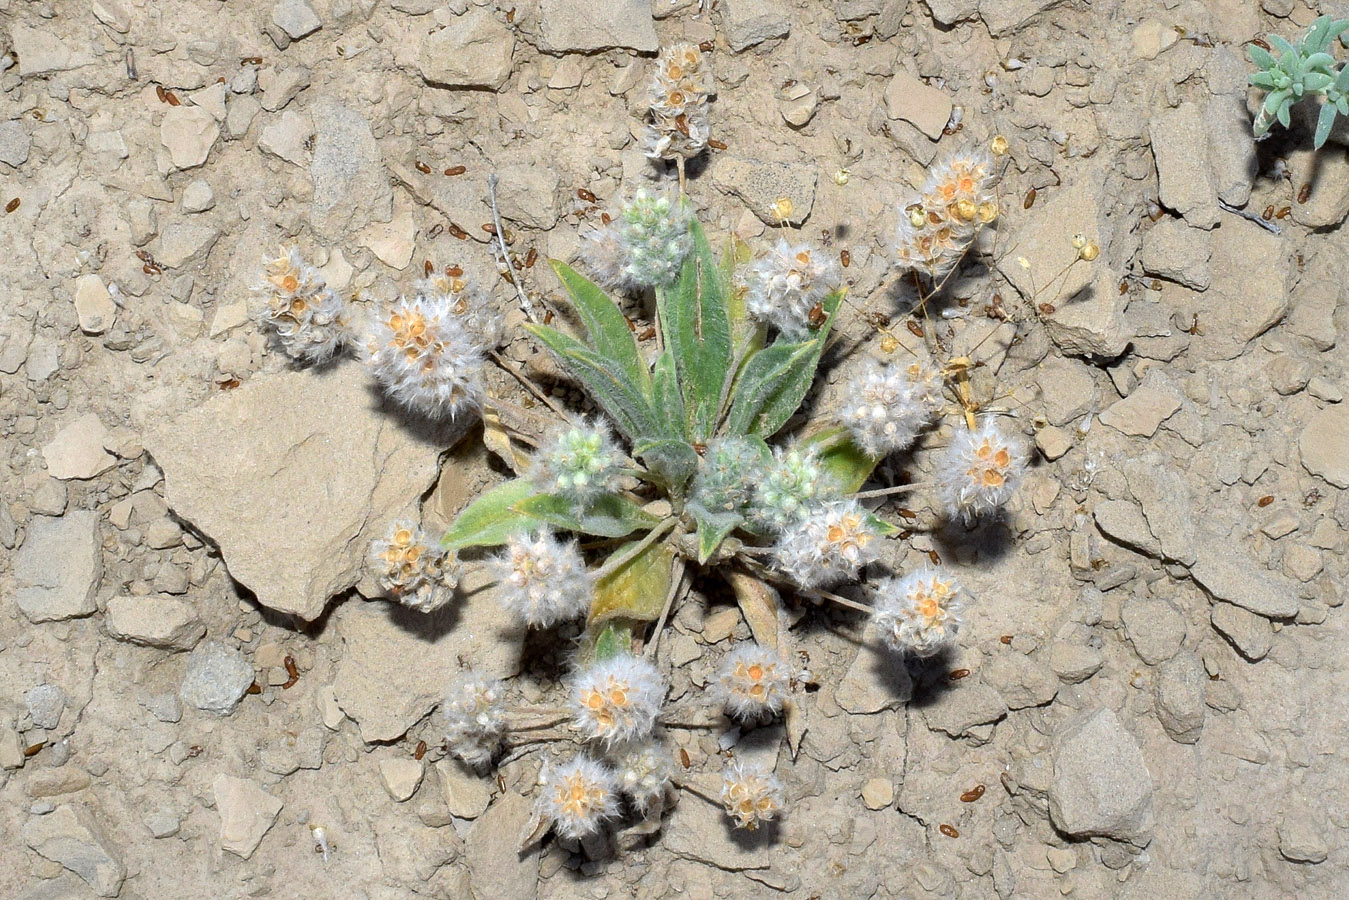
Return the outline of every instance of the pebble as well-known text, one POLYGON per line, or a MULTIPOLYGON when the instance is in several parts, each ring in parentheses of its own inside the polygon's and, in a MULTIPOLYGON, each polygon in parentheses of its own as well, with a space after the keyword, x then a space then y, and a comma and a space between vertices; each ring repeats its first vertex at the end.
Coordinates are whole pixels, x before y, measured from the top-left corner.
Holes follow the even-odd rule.
POLYGON ((1057 4, 1057 0, 982 0, 979 4, 979 14, 992 36, 999 37, 1016 29, 1043 11, 1057 4))
POLYGON ((1294 177, 1294 183, 1300 186, 1303 181, 1311 184, 1310 193, 1305 203, 1291 203, 1293 221, 1309 228, 1332 228, 1340 224, 1349 214, 1349 161, 1344 153, 1314 154, 1310 150, 1305 153, 1292 155, 1293 171, 1303 173, 1294 177))
POLYGON ((1073 837, 1104 837, 1142 847, 1150 842, 1154 829, 1153 783, 1137 741, 1122 725, 1113 711, 1103 708, 1083 713, 1068 722, 1053 736, 1053 773, 1048 792, 1050 817, 1057 828, 1073 837))
POLYGON ((1197 559, 1190 569, 1191 577, 1213 598, 1237 605, 1267 618, 1290 618, 1296 614, 1300 606, 1299 593, 1295 584, 1285 577, 1269 571, 1230 539, 1212 536, 1197 547, 1197 559))
POLYGON ((988 684, 994 687, 1010 711, 1041 706, 1051 702, 1057 694, 1059 686, 1058 679, 1053 671, 1035 659, 1014 650, 995 653, 985 660, 979 676, 988 684))
POLYGON ((26 760, 24 753, 25 745, 21 734, 14 728, 8 725, 0 725, 0 770, 15 770, 21 768, 26 760))
POLYGON ((1162 558, 1175 560, 1188 565, 1195 561, 1194 536, 1196 530, 1193 513, 1194 505, 1188 483, 1192 476, 1177 469, 1172 460, 1154 452, 1124 460, 1123 468, 1129 491, 1140 505, 1150 533, 1155 536, 1160 547, 1162 558))
POLYGON ((298 96, 299 92, 307 88, 311 82, 312 74, 309 69, 301 66, 293 66, 282 70, 266 69, 259 72, 258 83, 262 90, 260 101, 261 108, 272 113, 282 109, 298 96))
POLYGON ((534 814, 534 803, 525 797, 509 789, 497 799, 469 830, 465 843, 465 858, 469 871, 474 895, 481 898, 499 898, 513 900, 532 900, 537 896, 540 854, 533 852, 517 853, 517 836, 523 834, 534 814))
POLYGON ((99 335, 105 333, 112 325, 116 317, 117 307, 102 279, 97 274, 87 274, 75 279, 74 303, 81 331, 89 335, 99 335))
POLYGON ((208 330, 209 337, 218 337, 234 329, 244 325, 250 320, 247 300, 241 300, 233 303, 222 303, 217 306, 208 330))
POLYGON ((1071 684, 1081 683, 1099 671, 1103 664, 1103 656, 1100 650, 1089 646, 1063 641, 1055 641, 1050 646, 1048 652, 1048 665, 1062 681, 1071 684))
POLYGON ((1249 63, 1225 44, 1217 44, 1210 50, 1205 68, 1205 78, 1211 95, 1204 107, 1205 127, 1209 137, 1209 158, 1213 180, 1219 199, 1232 206, 1243 207, 1249 202, 1255 177, 1259 168, 1256 145, 1251 139, 1251 115, 1247 109, 1249 63))
MULTIPOLYGON (((118 596, 109 600, 106 607, 104 625, 109 635, 117 639, 141 645, 181 651, 192 649, 204 635, 206 630, 194 607, 189 603, 170 596, 152 596, 144 597, 118 596)), ((249 666, 250 685, 253 667, 249 666)))
POLYGON ((146 814, 142 820, 154 838, 159 839, 171 837, 179 833, 181 826, 180 818, 173 810, 162 809, 157 811, 146 814))
POLYGON ((540 230, 551 229, 558 219, 557 194, 561 185, 557 174, 548 168, 535 165, 506 166, 499 170, 500 181, 498 189, 498 197, 501 215, 505 220, 540 230))
POLYGON ((1317 864, 1324 862, 1329 856, 1329 847, 1325 835, 1333 831, 1319 810, 1309 807, 1285 812, 1278 827, 1278 844, 1280 855, 1293 862, 1317 864))
POLYGON ((715 9, 720 30, 733 52, 739 53, 768 41, 787 37, 791 30, 791 18, 785 5, 777 0, 720 0, 715 9))
POLYGON ((1102 533, 1122 545, 1136 549, 1150 556, 1160 558, 1161 554, 1160 544, 1151 533, 1139 508, 1134 503, 1124 500, 1105 500, 1097 503, 1092 512, 1095 523, 1102 533))
POLYGON ((27 538, 15 557, 13 567, 15 589, 12 596, 22 612, 33 623, 53 621, 90 615, 96 610, 95 593, 102 574, 102 557, 96 512, 81 510, 57 518, 36 516, 29 521, 27 538))
POLYGON ((204 164, 220 132, 220 125, 208 111, 198 106, 182 105, 175 107, 169 107, 161 123, 160 132, 161 143, 168 150, 173 166, 178 169, 190 169, 204 164))
POLYGON ((288 109, 283 111, 279 119, 271 122, 262 128, 258 140, 258 148, 264 152, 301 167, 305 165, 311 155, 305 144, 310 140, 314 132, 313 122, 308 115, 288 109))
POLYGON ((47 683, 38 685, 25 693, 24 702, 35 727, 50 731, 57 728, 63 711, 66 705, 66 697, 63 691, 58 685, 47 683))
POLYGON ((932 141, 939 140, 949 120, 953 104, 949 96, 901 69, 892 76, 883 95, 888 118, 906 121, 915 126, 932 141))
POLYGON ((1271 623, 1267 620, 1231 603, 1214 602, 1211 612, 1211 623, 1216 630, 1227 638, 1243 657, 1252 662, 1262 660, 1272 648, 1273 638, 1271 623))
POLYGON ((127 874, 125 868, 107 842, 90 809, 61 805, 44 815, 37 815, 27 821, 22 828, 22 837, 27 846, 43 857, 59 864, 81 878, 95 894, 101 897, 117 897, 127 874))
POLYGON ((184 189, 182 197, 182 206, 184 211, 190 213, 198 213, 206 211, 214 207, 215 199, 213 192, 208 182, 203 179, 196 179, 188 184, 184 189))
POLYGON ((1179 409, 1183 400, 1182 394, 1170 380, 1155 368, 1149 370, 1142 383, 1125 397, 1105 409, 1099 416, 1100 422, 1128 435, 1147 437, 1153 436, 1162 423, 1179 409))
POLYGON ((12 167, 16 168, 26 162, 29 156, 31 144, 31 139, 19 120, 8 120, 0 122, 0 161, 12 167))
POLYGON ((1207 676, 1201 659, 1192 651, 1186 650, 1177 654, 1160 668, 1155 682, 1156 714, 1163 728, 1172 739, 1180 743, 1193 744, 1199 740, 1205 722, 1207 676))
POLYGON ((1047 460, 1054 461, 1064 456, 1072 448, 1073 442, 1069 433, 1060 427, 1050 425, 1037 431, 1035 439, 1036 447, 1047 460))
POLYGON ((49 474, 54 478, 64 480, 72 479, 85 480, 93 478, 116 465, 117 459, 103 447, 106 430, 96 413, 91 412, 80 416, 60 429, 48 443, 43 446, 42 453, 49 474))
POLYGON ((396 211, 391 221, 386 223, 374 222, 361 231, 358 237, 362 245, 369 249, 384 264, 399 270, 406 269, 410 262, 415 245, 417 229, 414 213, 410 208, 401 208, 396 211))
POLYGON ((1152 60, 1179 41, 1179 36, 1173 27, 1156 19, 1146 17, 1135 27, 1131 35, 1132 48, 1135 57, 1142 60, 1152 60))
POLYGON ((1212 253, 1213 237, 1212 232, 1187 225, 1183 219, 1164 217, 1144 235, 1139 259, 1148 274, 1171 280, 1193 289, 1203 291, 1211 285, 1211 278, 1208 264, 1212 253))
POLYGON ((399 802, 403 802, 411 798, 421 784, 424 774, 423 764, 419 760, 403 758, 391 758, 380 761, 378 768, 382 786, 393 799, 399 802))
POLYGON ((708 644, 718 643, 731 637, 742 619, 738 607, 727 607, 718 610, 705 618, 703 623, 702 636, 703 641, 708 644))
POLYGON ((1181 214, 1189 224, 1201 228, 1210 229, 1218 224, 1219 212, 1216 189, 1211 179, 1209 157, 1209 140, 1202 109, 1195 103, 1187 101, 1172 109, 1165 110, 1154 117, 1149 126, 1151 145, 1158 173, 1160 196, 1163 205, 1181 214))
POLYGON ((1338 404, 1324 408, 1314 416, 1301 431, 1298 442, 1302 465, 1309 473, 1323 478, 1333 486, 1341 488, 1349 488, 1349 406, 1338 404))
POLYGON ((273 825, 283 806, 283 802, 245 779, 221 774, 216 776, 212 786, 216 808, 221 820, 220 831, 220 847, 244 859, 250 858, 267 832, 273 825))
POLYGON ((1062 426, 1080 417, 1096 406, 1097 398, 1096 385, 1086 365, 1061 357, 1053 356, 1044 361, 1037 369, 1037 380, 1046 418, 1051 425, 1062 426))
POLYGON ((1292 333, 1307 339, 1316 350, 1325 351, 1335 346, 1337 335, 1334 319, 1335 311, 1339 303, 1341 292, 1340 285, 1332 281, 1305 277, 1293 290, 1291 309, 1285 327, 1292 333))
POLYGON ((1008 707, 996 689, 981 683, 959 685, 937 696, 931 704, 922 710, 928 726, 931 730, 943 732, 954 738, 969 735, 977 726, 993 724, 1007 716, 1008 707))
POLYGON ((208 640, 197 647, 189 658, 180 693, 184 701, 195 708, 221 715, 228 715, 233 711, 254 681, 254 668, 240 651, 214 640, 208 640))
POLYGON ((607 0, 602 15, 596 15, 590 0, 542 0, 539 7, 540 50, 552 53, 588 52, 613 48, 622 48, 651 54, 661 49, 654 25, 651 0, 607 0))
POLYGON ((863 801, 867 808, 871 810, 880 810, 888 808, 894 801, 895 792, 893 783, 890 779, 877 777, 868 780, 863 786, 860 793, 863 801))
POLYGON ((436 763, 435 767, 439 776, 443 797, 450 813, 457 817, 465 819, 476 819, 486 811, 491 801, 490 781, 467 770, 456 760, 446 758, 436 763))
POLYGON ((713 167, 713 181, 715 186, 739 198, 763 223, 776 226, 784 221, 799 226, 809 217, 813 208, 818 174, 815 165, 777 163, 732 156, 718 156, 713 167), (778 213, 783 211, 779 203, 784 198, 790 202, 791 208, 781 219, 778 213))
POLYGON ((314 190, 308 219, 320 236, 334 241, 348 239, 348 229, 355 229, 374 221, 389 222, 393 215, 392 188, 384 169, 383 159, 368 122, 356 109, 325 99, 313 105, 309 111, 313 121, 315 145, 309 169, 314 190))
POLYGON ((272 23, 282 30, 292 41, 299 40, 319 30, 322 24, 320 18, 307 0, 281 0, 272 7, 271 17, 272 23))
POLYGON ((220 236, 219 229, 209 225, 175 222, 165 227, 160 235, 157 248, 153 252, 154 257, 161 266, 175 270, 188 264, 203 261, 220 236))
POLYGON ((14 23, 10 29, 10 43, 18 59, 18 73, 21 78, 74 69, 93 62, 87 52, 74 53, 50 27, 33 28, 14 23))
MULTIPOLYGON (((417 61, 418 70, 425 81, 433 87, 499 89, 511 74, 516 35, 490 10, 476 7, 423 38, 417 61)), ((605 17, 590 15, 581 18, 591 21, 601 21, 605 17)))

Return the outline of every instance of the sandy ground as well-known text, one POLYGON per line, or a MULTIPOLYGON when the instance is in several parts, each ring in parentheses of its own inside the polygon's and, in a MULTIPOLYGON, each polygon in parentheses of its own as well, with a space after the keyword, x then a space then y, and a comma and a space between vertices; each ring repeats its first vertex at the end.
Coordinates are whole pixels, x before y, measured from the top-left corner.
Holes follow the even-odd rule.
MULTIPOLYGON (((0 254, 0 418, 4 431, 0 547, 0 896, 17 898, 414 897, 1169 898, 1333 898, 1348 892, 1349 683, 1343 603, 1349 487, 1344 236, 1349 174, 1343 143, 1312 155, 1307 131, 1251 142, 1243 44, 1270 30, 1293 37, 1320 11, 1293 0, 1057 3, 1038 0, 717 0, 702 14, 694 0, 458 0, 0 1, 0 254), (908 672, 866 647, 864 623, 849 611, 790 606, 791 642, 817 683, 799 693, 804 735, 773 724, 740 735, 732 751, 774 763, 787 797, 780 825, 744 840, 707 802, 686 791, 655 832, 631 824, 585 850, 550 839, 517 855, 548 744, 527 745, 485 779, 445 757, 434 706, 463 661, 511 675, 515 702, 555 703, 564 659, 555 647, 510 631, 487 591, 431 621, 388 605, 360 569, 367 541, 399 513, 440 522, 505 473, 473 433, 416 428, 380 409, 355 362, 320 372, 293 370, 248 317, 249 292, 265 254, 295 243, 364 308, 409 290, 426 265, 463 267, 508 315, 507 360, 548 386, 558 373, 517 328, 523 318, 488 249, 487 174, 501 173, 501 204, 516 259, 572 258, 601 211, 661 177, 635 141, 656 48, 681 40, 706 43, 717 84, 710 155, 691 167, 688 194, 716 241, 735 231, 757 249, 775 242, 774 200, 793 200, 794 235, 848 255, 849 294, 890 315, 902 346, 973 357, 972 393, 1035 443, 1035 461, 1005 521, 972 530, 939 524, 926 498, 907 498, 912 534, 886 548, 885 563, 903 571, 936 554, 958 568, 975 601, 954 656, 908 672), (926 320, 902 291, 884 291, 897 215, 940 153, 1005 136, 1000 221, 926 320), (1076 233, 1100 243, 1100 259, 1070 266, 1076 233)), ((750 630, 710 580, 675 615, 660 654, 676 707, 696 708, 721 655, 750 630)), ((695 782, 719 771, 725 729, 669 728, 695 782)), ((826 411, 861 353, 833 358, 814 409, 826 411)), ((554 276, 541 264, 516 271, 534 295, 557 299, 554 276)), ((927 449, 880 474, 925 476, 927 449)), ((853 316, 843 330, 878 355, 876 333, 853 316)), ((491 390, 524 399, 505 375, 491 390)))

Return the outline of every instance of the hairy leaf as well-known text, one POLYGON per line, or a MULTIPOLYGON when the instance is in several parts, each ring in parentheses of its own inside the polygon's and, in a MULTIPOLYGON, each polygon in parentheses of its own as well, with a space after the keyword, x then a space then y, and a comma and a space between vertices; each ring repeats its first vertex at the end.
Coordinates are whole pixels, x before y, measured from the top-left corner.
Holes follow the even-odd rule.
POLYGON ((515 507, 521 512, 561 530, 612 538, 623 537, 635 531, 653 528, 660 520, 643 510, 641 506, 624 496, 612 494, 599 497, 582 513, 576 513, 574 501, 556 495, 538 494, 521 500, 515 507))
POLYGON ((1319 115, 1314 137, 1314 149, 1319 149, 1324 145, 1330 134, 1337 114, 1336 106, 1331 103, 1326 103, 1321 108, 1319 115))
MULTIPOLYGON (((619 620, 641 623, 652 622, 659 617, 670 588, 674 550, 669 541, 657 541, 597 583, 588 623, 588 630, 595 633, 607 623, 619 620)), ((616 548, 613 552, 618 555, 639 543, 635 540, 616 548)))
POLYGON ((631 629, 626 626, 611 624, 603 628, 595 638, 594 647, 594 661, 603 661, 631 653, 632 637, 631 629))
POLYGON ((684 487, 697 469, 698 461, 698 454, 692 446, 683 440, 661 439, 652 441, 638 442, 634 447, 634 455, 643 460, 656 476, 663 480, 671 493, 681 496, 684 487))
POLYGON ((731 514, 712 516, 704 515, 694 512, 693 516, 698 526, 698 564, 705 564, 721 544, 744 520, 742 516, 731 514))
POLYGON ((480 496, 457 516, 442 539, 442 545, 451 550, 477 546, 498 546, 504 544, 512 534, 544 524, 541 520, 517 508, 518 503, 536 495, 535 489, 527 479, 518 478, 495 487, 480 496))
POLYGON ((559 364, 582 384, 591 397, 614 421, 622 432, 631 440, 657 433, 655 415, 650 403, 628 377, 619 364, 586 347, 575 339, 549 326, 533 324, 524 326, 553 353, 559 364))
POLYGON ((731 336, 724 286, 715 260, 701 226, 695 221, 689 226, 695 247, 684 264, 680 279, 675 284, 657 291, 658 310, 666 346, 673 351, 686 410, 687 436, 693 441, 706 441, 716 425, 723 386, 732 361, 731 336))
POLYGON ((1263 48, 1255 44, 1250 44, 1247 49, 1252 60, 1255 64, 1263 70, 1267 70, 1275 68, 1278 64, 1276 58, 1263 48))
POLYGON ((805 438, 802 444, 818 451, 821 465, 827 475, 833 479, 843 493, 853 493, 859 490, 872 474, 881 459, 867 454, 854 443, 846 428, 834 427, 816 433, 805 438))
POLYGON ((815 349, 815 341, 798 343, 778 342, 752 355, 745 364, 733 389, 730 409, 724 430, 727 435, 750 434, 765 406, 780 389, 784 380, 802 360, 811 355, 815 349))
POLYGON ((652 395, 651 377, 632 331, 625 317, 611 298, 592 282, 561 261, 550 259, 550 263, 572 300, 572 305, 584 323, 591 348, 601 355, 618 363, 633 384, 649 399, 652 395))
POLYGON ((798 409, 814 378, 832 326, 844 293, 839 291, 831 294, 823 301, 822 306, 826 319, 810 341, 811 351, 795 362, 765 402, 761 410, 751 423, 750 432, 766 438, 776 433, 798 409))
POLYGON ((776 590, 756 577, 733 568, 726 573, 728 579, 756 643, 774 650, 779 647, 780 631, 779 615, 780 599, 776 590))
POLYGON ((661 427, 661 434, 669 438, 685 438, 688 428, 683 397, 681 393, 674 353, 668 347, 657 359, 654 371, 654 411, 661 427))

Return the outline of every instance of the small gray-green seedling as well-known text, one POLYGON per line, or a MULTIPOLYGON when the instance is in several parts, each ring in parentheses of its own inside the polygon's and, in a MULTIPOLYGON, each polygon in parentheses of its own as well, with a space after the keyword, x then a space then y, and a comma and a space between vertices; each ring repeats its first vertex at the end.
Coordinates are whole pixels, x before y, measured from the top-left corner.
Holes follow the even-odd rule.
POLYGON ((1331 43, 1349 28, 1349 20, 1335 20, 1328 16, 1318 17, 1296 47, 1278 35, 1270 34, 1268 49, 1256 42, 1249 46, 1250 57, 1260 69, 1249 76, 1250 84, 1268 91, 1254 124, 1256 138, 1265 136, 1276 121, 1285 128, 1289 127, 1291 106, 1310 96, 1323 95, 1325 99, 1319 114, 1312 146, 1318 149, 1327 141, 1337 115, 1349 116, 1349 68, 1342 65, 1337 69, 1335 59, 1328 51, 1331 43))

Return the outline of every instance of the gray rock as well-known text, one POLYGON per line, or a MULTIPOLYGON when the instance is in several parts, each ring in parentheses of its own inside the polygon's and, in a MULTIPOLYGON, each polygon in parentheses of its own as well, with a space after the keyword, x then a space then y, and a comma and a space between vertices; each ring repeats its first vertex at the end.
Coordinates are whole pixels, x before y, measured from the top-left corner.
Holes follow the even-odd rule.
POLYGON ((1293 291, 1292 304, 1285 326, 1289 332, 1306 338, 1319 351, 1327 350, 1335 346, 1337 338, 1334 315, 1340 300, 1341 288, 1339 283, 1329 278, 1309 278, 1304 276, 1293 291))
POLYGON ((1128 435, 1147 437, 1153 436, 1162 423, 1180 408, 1183 399, 1181 393, 1169 379, 1155 368, 1148 371, 1142 383, 1126 396, 1105 409, 1099 417, 1101 423, 1128 435))
POLYGON ((288 109, 283 111, 279 119, 271 122, 262 128, 258 140, 258 148, 264 152, 273 155, 294 165, 303 167, 309 157, 310 152, 306 145, 315 132, 312 119, 307 114, 288 109))
POLYGON ((1196 103, 1186 101, 1175 108, 1162 111, 1153 118, 1149 128, 1152 149, 1158 171, 1160 196, 1163 205, 1178 212, 1193 226, 1211 229, 1219 223, 1216 189, 1211 179, 1211 165, 1209 161, 1209 142, 1203 110, 1196 103))
POLYGON ((19 120, 7 120, 0 123, 0 161, 16 168, 26 162, 29 156, 31 140, 27 132, 19 120))
POLYGON ((614 48, 622 48, 646 52, 656 52, 660 47, 654 24, 650 0, 610 0, 605 4, 602 15, 598 15, 589 0, 542 0, 539 9, 540 49, 552 53, 585 52, 614 48))
POLYGON ((551 228, 558 220, 557 194, 560 183, 557 174, 549 167, 534 165, 504 166, 499 172, 498 197, 501 215, 505 220, 529 227, 544 230, 551 228))
POLYGON ((1192 512, 1194 508, 1185 475, 1177 471, 1170 459, 1154 452, 1123 461, 1123 469, 1129 490, 1140 505, 1149 530, 1156 539, 1163 558, 1191 564, 1195 558, 1193 539, 1195 528, 1192 512))
POLYGON ((182 105, 168 108, 161 123, 160 132, 161 142, 168 152, 175 169, 187 169, 202 165, 207 160, 209 153, 220 133, 219 123, 208 111, 198 106, 182 105))
POLYGON ((1049 647, 1048 664, 1058 677, 1066 683, 1075 684, 1086 680, 1097 672, 1103 664, 1103 656, 1100 650, 1088 646, 1062 641, 1056 641, 1049 647))
POLYGON ((978 15, 978 0, 929 0, 928 6, 935 22, 944 25, 951 25, 974 18, 978 15))
POLYGON ((189 658, 181 690, 182 699, 195 708, 226 716, 233 711, 254 681, 254 668, 241 652, 211 639, 195 649, 189 658))
POLYGON ((1291 204, 1293 220, 1310 228, 1331 228, 1341 224, 1349 213, 1349 159, 1344 152, 1334 152, 1326 154, 1317 152, 1313 161, 1308 158, 1304 166, 1295 166, 1294 171, 1303 170, 1308 173, 1303 176, 1311 187, 1306 202, 1291 204))
POLYGON ((189 603, 170 596, 158 595, 149 597, 120 596, 109 599, 105 612, 104 624, 109 635, 117 639, 147 646, 176 650, 191 650, 204 635, 206 630, 194 606, 189 603))
POLYGON ((848 671, 835 688, 835 699, 840 707, 854 714, 869 714, 897 708, 907 702, 912 694, 912 680, 901 657, 863 644, 848 671))
POLYGON ((532 900, 538 893, 539 854, 532 848, 517 853, 518 846, 533 813, 533 803, 525 797, 508 789, 469 829, 465 846, 465 860, 468 866, 474 896, 483 900, 532 900))
POLYGON ((1264 658, 1272 648, 1273 636, 1270 622, 1238 606, 1223 602, 1214 602, 1211 612, 1211 624, 1221 634, 1249 661, 1254 662, 1264 658))
POLYGON ((1245 104, 1248 92, 1247 65, 1228 45, 1218 44, 1213 48, 1206 66, 1206 79, 1211 95, 1204 108, 1205 126, 1209 136, 1209 160, 1214 185, 1220 200, 1232 206, 1243 207, 1249 200, 1259 165, 1251 129, 1251 120, 1245 104))
POLYGON ((722 0, 716 7, 721 32, 732 50, 737 53, 771 40, 787 37, 791 29, 791 17, 785 4, 779 0, 722 0))
POLYGON ((1147 523, 1137 505, 1126 500, 1106 500, 1098 503, 1093 510, 1093 517, 1100 531, 1105 535, 1118 543, 1157 558, 1161 556, 1160 544, 1148 529, 1147 523))
POLYGON ((679 857, 733 872, 767 870, 776 859, 771 830, 751 834, 749 839, 737 839, 726 825, 725 812, 709 803, 692 803, 680 802, 669 816, 665 824, 661 844, 663 849, 679 857))
POLYGON ((115 322, 117 307, 102 279, 97 274, 87 274, 77 278, 75 282, 74 303, 82 332, 89 335, 99 335, 105 333, 115 322))
POLYGON ((1059 4, 1063 0, 978 0, 980 16, 993 36, 997 37, 1016 29, 1044 11, 1059 4))
POLYGON ((1059 682, 1053 671, 1035 659, 1014 650, 1004 650, 993 654, 985 661, 980 673, 982 680, 996 690, 1010 710, 1016 710, 1044 705, 1052 701, 1058 692, 1059 682))
POLYGON ((436 763, 435 768, 439 776, 443 799, 449 812, 460 818, 476 819, 487 810, 492 798, 491 782, 474 772, 470 772, 464 764, 454 758, 446 758, 436 763))
MULTIPOLYGON (((462 854, 463 844, 453 828, 429 828, 408 819, 385 816, 374 821, 375 848, 384 877, 403 884, 419 884, 429 881, 441 867, 462 854)), ((504 900, 511 894, 491 894, 475 891, 476 896, 484 898, 498 896, 504 900)), ((514 842, 505 835, 498 835, 498 843, 513 846, 514 842)), ((522 883, 524 897, 534 897, 527 883, 522 883)))
POLYGON ((321 101, 311 108, 315 137, 315 147, 310 165, 313 194, 309 221, 321 236, 335 240, 373 221, 388 222, 393 217, 392 188, 384 172, 382 156, 366 119, 352 108, 330 101, 321 101))
POLYGON ((813 208, 817 178, 816 167, 812 165, 775 163, 730 156, 718 156, 713 171, 713 182, 718 189, 728 192, 741 199, 760 220, 771 225, 781 224, 774 205, 784 198, 791 202, 791 209, 784 220, 792 224, 799 225, 808 218, 813 208))
POLYGON ((107 431, 97 414, 91 412, 80 416, 65 424, 41 450, 49 473, 53 478, 65 480, 72 479, 85 480, 93 478, 116 465, 116 458, 105 450, 103 445, 107 431))
POLYGON ((15 23, 9 28, 11 45, 18 60, 18 73, 21 78, 75 69, 92 62, 92 58, 87 51, 74 52, 66 45, 50 26, 35 28, 15 23))
POLYGON ((930 86, 901 68, 893 74, 883 95, 888 118, 910 122, 932 141, 938 140, 949 121, 953 103, 950 97, 939 89, 930 86))
POLYGON ((1046 418, 1051 425, 1063 426, 1083 415, 1095 407, 1097 394, 1094 380, 1090 374, 1089 367, 1079 362, 1052 355, 1037 367, 1036 375, 1046 418))
MULTIPOLYGON (((488 9, 475 7, 424 38, 417 59, 418 68, 422 77, 428 84, 452 88, 478 87, 496 89, 505 83, 511 72, 515 42, 514 33, 488 9)), ((605 17, 592 15, 583 17, 594 22, 605 17)))
POLYGON ((220 548, 230 575, 252 590, 263 605, 310 620, 320 615, 329 598, 357 583, 370 542, 436 481, 438 456, 470 426, 467 417, 437 433, 427 429, 413 430, 383 409, 359 363, 342 363, 320 373, 289 371, 256 376, 238 390, 220 393, 199 407, 147 429, 144 444, 166 475, 166 500, 175 513, 209 536, 220 548))
POLYGON ((922 710, 929 729, 945 733, 954 738, 964 736, 977 726, 995 723, 1007 716, 1008 708, 998 692, 984 683, 967 684, 959 682, 957 686, 943 693, 922 710))
POLYGON ((1230 539, 1209 535, 1196 549, 1197 559, 1190 569, 1191 577, 1213 598, 1235 604, 1267 618, 1290 618, 1296 615, 1301 605, 1297 585, 1285 576, 1269 571, 1230 539))
POLYGON ((1212 251, 1213 236, 1211 231, 1189 226, 1181 219, 1164 217, 1144 235, 1139 258, 1146 273, 1174 281, 1196 290, 1205 290, 1210 286, 1211 280, 1208 264, 1212 251))
POLYGON ((179 833, 181 826, 181 820, 177 813, 167 808, 147 813, 142 820, 154 838, 159 839, 170 837, 179 833))
POLYGON ((1235 216, 1227 215, 1224 219, 1221 235, 1215 239, 1210 264, 1212 287, 1200 294, 1180 286, 1165 284, 1162 293, 1162 301, 1177 311, 1176 321, 1190 322, 1189 313, 1197 313, 1203 325, 1202 333, 1191 338, 1191 357, 1196 357, 1195 348, 1201 352, 1198 358, 1230 359, 1241 355, 1249 342, 1271 328, 1281 320, 1288 307, 1286 284, 1288 251, 1281 238, 1235 216), (1242 304, 1232 304, 1226 298, 1242 296, 1242 304))
POLYGON ((69 805, 63 805, 46 815, 34 816, 23 825, 22 834, 24 842, 39 855, 58 863, 84 880, 95 894, 102 897, 117 897, 126 876, 126 869, 118 859, 88 809, 77 810, 69 805))
POLYGON ((273 6, 271 16, 272 23, 282 30, 291 40, 298 40, 320 29, 322 22, 308 0, 281 0, 273 6))
POLYGON ((1336 833, 1320 810, 1309 805, 1285 813, 1278 827, 1279 851, 1283 857, 1293 862, 1319 864, 1328 858, 1330 850, 1326 835, 1336 833))
POLYGON ((173 223, 164 228, 159 238, 157 247, 153 252, 156 261, 168 268, 178 268, 191 263, 195 264, 203 261, 220 236, 219 229, 213 226, 187 223, 173 223))
POLYGON ((1165 731, 1177 742, 1191 744, 1198 742, 1204 725, 1208 677, 1201 659, 1194 652, 1186 650, 1179 653, 1161 667, 1156 680, 1156 714, 1165 731))
POLYGON ((56 730, 66 703, 66 697, 63 691, 58 685, 47 683, 32 688, 24 696, 26 706, 35 726, 47 730, 56 730))
POLYGON ((1172 658, 1180 648, 1185 636, 1185 620, 1180 611, 1167 600, 1133 597, 1125 603, 1120 613, 1126 635, 1141 659, 1149 665, 1156 665, 1172 658))
POLYGON ((1341 488, 1349 488, 1349 406, 1337 404, 1324 408, 1310 420, 1299 435, 1298 444, 1303 467, 1310 473, 1321 477, 1334 486, 1341 488))
POLYGON ((283 802, 245 779, 221 774, 216 776, 212 786, 217 810, 221 820, 220 833, 221 848, 244 859, 250 858, 267 832, 273 825, 283 806, 283 802))
POLYGON ((142 697, 140 703, 160 722, 175 723, 182 720, 182 707, 181 702, 177 694, 170 692, 156 694, 142 697))
POLYGON ((1144 847, 1151 841, 1154 825, 1152 798, 1153 783, 1136 740, 1121 724, 1113 711, 1103 708, 1083 713, 1065 724, 1053 737, 1053 774, 1048 793, 1050 817, 1055 827, 1072 837, 1103 837, 1144 847))
POLYGON ((301 91, 310 85, 312 74, 309 69, 301 66, 293 66, 278 71, 264 70, 259 76, 259 84, 262 89, 260 104, 262 109, 272 112, 279 111, 291 102, 301 91))
POLYGON ((80 510, 58 518, 36 516, 28 522, 26 540, 14 558, 13 573, 15 583, 14 600, 26 617, 34 623, 60 620, 89 615, 95 611, 95 592, 102 574, 102 553, 97 524, 97 512, 80 510))
POLYGON ((421 784, 425 771, 422 762, 414 759, 397 757, 383 760, 379 763, 379 775, 382 785, 386 791, 395 801, 403 802, 411 798, 421 784))

